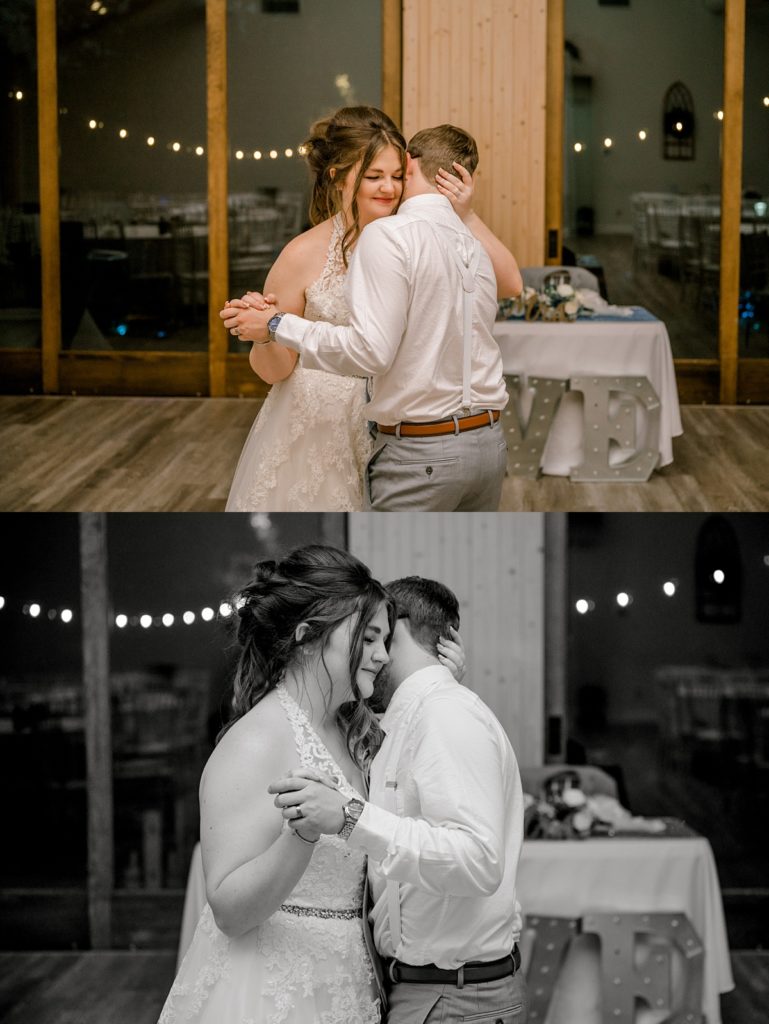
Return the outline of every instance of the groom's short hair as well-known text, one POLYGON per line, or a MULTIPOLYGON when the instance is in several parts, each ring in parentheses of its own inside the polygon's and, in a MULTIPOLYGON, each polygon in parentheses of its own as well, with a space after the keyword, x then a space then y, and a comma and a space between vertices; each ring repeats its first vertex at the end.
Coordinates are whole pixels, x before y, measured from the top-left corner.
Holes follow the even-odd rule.
POLYGON ((440 637, 450 638, 449 626, 458 629, 460 621, 458 600, 451 590, 439 582, 415 576, 398 579, 386 585, 385 589, 395 602, 397 617, 407 619, 410 633, 413 639, 428 653, 437 656, 437 642, 440 637))
POLYGON ((471 174, 475 171, 479 160, 477 145, 473 137, 464 130, 449 124, 445 124, 433 128, 425 129, 415 134, 409 142, 407 149, 412 158, 419 159, 421 172, 427 181, 432 182, 440 167, 454 174, 453 163, 458 162, 471 174))

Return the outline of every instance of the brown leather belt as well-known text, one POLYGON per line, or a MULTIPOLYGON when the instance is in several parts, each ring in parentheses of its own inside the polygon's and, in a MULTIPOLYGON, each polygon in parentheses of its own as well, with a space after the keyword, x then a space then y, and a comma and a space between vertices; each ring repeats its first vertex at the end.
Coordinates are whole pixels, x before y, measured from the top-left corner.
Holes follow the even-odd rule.
POLYGON ((489 410, 482 413, 443 420, 418 423, 403 422, 398 425, 385 425, 377 424, 378 431, 384 434, 408 437, 420 437, 446 435, 491 426, 499 420, 500 410, 489 410))
POLYGON ((516 944, 512 954, 498 960, 487 962, 471 962, 456 970, 441 969, 433 964, 414 966, 392 959, 386 961, 386 970, 391 982, 453 984, 462 989, 463 985, 495 980, 515 974, 520 968, 521 960, 519 949, 516 944))

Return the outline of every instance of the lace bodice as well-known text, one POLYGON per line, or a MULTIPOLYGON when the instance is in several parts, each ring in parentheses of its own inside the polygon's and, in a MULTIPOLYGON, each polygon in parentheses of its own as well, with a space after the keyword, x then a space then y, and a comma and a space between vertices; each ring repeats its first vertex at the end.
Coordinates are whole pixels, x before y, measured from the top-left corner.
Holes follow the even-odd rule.
POLYGON ((350 312, 345 295, 345 284, 346 270, 341 248, 344 231, 344 224, 341 215, 337 214, 333 219, 331 236, 324 267, 318 279, 305 289, 305 319, 327 322, 338 325, 347 325, 350 321, 350 312))
MULTIPOLYGON (((308 866, 286 903, 302 906, 338 910, 362 907, 365 855, 359 850, 350 848, 343 838, 325 835, 320 837, 308 866)), ((349 798, 360 795, 350 785, 311 725, 305 713, 280 684, 276 689, 281 704, 292 726, 301 767, 314 768, 337 778, 340 791, 349 798)))
MULTIPOLYGON (((365 413, 365 382, 362 378, 342 376, 296 366, 290 376, 272 387, 244 447, 227 502, 227 511, 355 511, 363 509, 362 477, 372 448, 365 413)), ((325 264, 318 279, 305 289, 305 318, 345 326, 351 319, 344 292, 346 270, 341 253, 343 222, 340 215, 334 218, 325 264)))

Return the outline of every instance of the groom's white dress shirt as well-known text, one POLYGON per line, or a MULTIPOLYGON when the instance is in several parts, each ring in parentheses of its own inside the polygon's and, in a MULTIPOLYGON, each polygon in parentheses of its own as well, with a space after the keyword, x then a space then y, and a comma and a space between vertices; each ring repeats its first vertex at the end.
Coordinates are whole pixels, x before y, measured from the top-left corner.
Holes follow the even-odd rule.
POLYGON ((414 965, 432 963, 453 970, 470 961, 491 961, 508 955, 521 934, 521 918, 514 888, 523 838, 523 798, 518 767, 510 742, 497 719, 476 694, 456 682, 448 669, 437 665, 415 672, 399 685, 381 722, 386 737, 372 764, 369 799, 347 842, 366 851, 373 906, 370 916, 375 944, 380 954, 414 965))
MULTIPOLYGON (((421 422, 448 418, 461 411, 463 371, 463 288, 450 246, 458 250, 466 263, 477 242, 444 196, 419 195, 404 201, 397 214, 376 220, 364 228, 352 254, 346 281, 346 295, 351 314, 351 325, 338 327, 285 314, 276 333, 277 341, 300 352, 302 367, 372 378, 372 396, 367 408, 368 419, 390 426, 403 421, 421 422)), ((503 409, 507 402, 500 351, 491 333, 497 312, 497 285, 491 261, 483 249, 476 276, 473 302, 471 396, 473 409, 503 409)))

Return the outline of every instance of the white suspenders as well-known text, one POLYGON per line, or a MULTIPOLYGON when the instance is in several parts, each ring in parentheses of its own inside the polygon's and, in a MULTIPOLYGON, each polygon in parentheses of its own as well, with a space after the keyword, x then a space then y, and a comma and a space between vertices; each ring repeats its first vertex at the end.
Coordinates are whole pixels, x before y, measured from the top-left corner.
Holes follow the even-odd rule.
MULTIPOLYGON (((476 275, 481 256, 481 247, 477 239, 471 238, 473 247, 468 261, 466 264, 455 246, 450 244, 447 247, 460 273, 463 292, 463 360, 462 383, 462 407, 465 412, 469 412, 472 406, 471 395, 472 338, 473 295, 476 284, 476 275)), ((438 228, 429 220, 423 221, 432 228, 437 238, 442 238, 438 228)))

